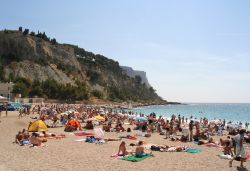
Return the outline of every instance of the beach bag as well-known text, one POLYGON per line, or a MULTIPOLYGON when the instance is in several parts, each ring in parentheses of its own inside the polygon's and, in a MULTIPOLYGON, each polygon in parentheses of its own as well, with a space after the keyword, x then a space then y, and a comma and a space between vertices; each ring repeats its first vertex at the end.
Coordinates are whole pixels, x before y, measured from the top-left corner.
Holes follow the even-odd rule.
POLYGON ((127 132, 131 132, 131 128, 127 128, 127 132))
POLYGON ((145 137, 151 137, 151 134, 145 134, 145 137))
POLYGON ((151 148, 152 151, 160 151, 160 147, 159 147, 152 145, 151 148))

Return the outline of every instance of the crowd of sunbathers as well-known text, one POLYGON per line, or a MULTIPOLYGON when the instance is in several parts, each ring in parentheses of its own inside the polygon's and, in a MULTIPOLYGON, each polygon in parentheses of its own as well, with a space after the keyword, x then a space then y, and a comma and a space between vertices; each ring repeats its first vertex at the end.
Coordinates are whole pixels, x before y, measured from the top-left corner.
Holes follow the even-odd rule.
POLYGON ((39 133, 35 132, 34 132, 30 134, 27 130, 23 129, 22 131, 18 131, 17 136, 16 134, 14 143, 16 143, 22 146, 27 145, 31 145, 31 147, 38 146, 44 146, 43 142, 47 142, 47 139, 50 138, 62 138, 66 136, 64 135, 58 135, 58 136, 52 133, 44 132, 44 131, 39 133))
MULTIPOLYGON (((178 115, 172 115, 170 119, 165 119, 161 116, 157 118, 155 113, 151 113, 148 117, 142 114, 134 116, 134 113, 121 111, 124 113, 122 113, 110 108, 81 105, 68 105, 61 104, 59 105, 38 105, 32 108, 31 113, 37 113, 39 117, 34 117, 34 119, 39 119, 43 121, 48 121, 49 119, 52 123, 50 127, 55 127, 59 125, 64 126, 64 132, 82 131, 82 128, 91 130, 95 128, 95 126, 102 126, 103 131, 109 132, 113 131, 118 132, 131 132, 131 128, 133 125, 135 130, 140 130, 145 133, 145 137, 150 137, 152 133, 158 133, 167 139, 184 142, 193 141, 199 145, 204 145, 215 147, 222 147, 224 154, 228 154, 238 156, 237 148, 243 141, 250 142, 250 133, 248 132, 244 133, 238 129, 227 128, 225 120, 219 120, 215 122, 210 122, 205 118, 196 119, 191 116, 190 118, 184 118, 184 116, 178 115), (225 135, 225 130, 227 130, 230 135, 234 135, 242 137, 242 133, 244 138, 237 141, 233 138, 222 139, 218 142, 214 141, 212 135, 225 135), (125 120, 130 127, 126 129, 124 127, 125 120), (138 119, 135 117, 141 117, 138 119)), ((47 133, 43 132, 44 136, 34 133, 30 134, 25 130, 18 132, 15 141, 21 145, 24 145, 30 143, 34 146, 39 146, 46 141, 46 137, 47 133)), ((174 151, 181 151, 185 150, 186 146, 174 147, 163 145, 161 146, 152 146, 152 150, 165 152, 174 151)), ((136 157, 137 156, 144 153, 141 142, 139 142, 135 152, 136 157)), ((125 142, 122 142, 119 148, 119 153, 123 155, 127 154, 125 144, 125 142)), ((242 152, 241 156, 243 156, 242 152)))

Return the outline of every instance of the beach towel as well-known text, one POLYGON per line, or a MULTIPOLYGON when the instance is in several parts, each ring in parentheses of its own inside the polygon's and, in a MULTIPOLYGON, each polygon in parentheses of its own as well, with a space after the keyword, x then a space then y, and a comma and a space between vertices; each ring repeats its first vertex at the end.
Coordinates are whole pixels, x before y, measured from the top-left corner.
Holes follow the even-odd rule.
POLYGON ((59 139, 67 137, 64 135, 56 135, 58 136, 53 136, 45 137, 48 139, 59 139))
POLYGON ((144 159, 152 157, 151 155, 145 155, 147 156, 139 157, 133 156, 123 157, 121 160, 129 161, 134 162, 138 162, 144 160, 144 159))
POLYGON ((117 138, 124 138, 132 140, 137 140, 137 137, 135 136, 128 135, 126 136, 120 136, 117 138))
POLYGON ((120 159, 124 157, 123 156, 116 154, 111 155, 112 158, 120 159))
POLYGON ((86 141, 85 137, 84 139, 73 140, 76 142, 85 142, 86 141))
POLYGON ((206 143, 206 147, 210 147, 223 148, 223 146, 212 143, 208 143, 207 145, 206 143))
POLYGON ((250 155, 247 155, 246 158, 246 160, 250 160, 250 155))
POLYGON ((185 152, 194 154, 202 152, 202 150, 200 149, 191 148, 186 150, 185 151, 185 152))
POLYGON ((30 141, 26 140, 24 141, 23 142, 22 140, 21 145, 30 145, 32 143, 30 141))
POLYGON ((92 133, 81 132, 77 133, 74 133, 75 136, 94 136, 94 134, 92 133))
POLYGON ((136 134, 133 136, 141 137, 145 137, 145 135, 140 134, 136 134))

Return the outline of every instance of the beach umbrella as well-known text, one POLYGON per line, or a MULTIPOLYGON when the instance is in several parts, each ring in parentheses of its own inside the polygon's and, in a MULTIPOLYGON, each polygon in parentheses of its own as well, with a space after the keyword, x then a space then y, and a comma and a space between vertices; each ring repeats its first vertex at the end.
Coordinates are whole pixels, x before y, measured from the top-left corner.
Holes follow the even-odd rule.
POLYGON ((192 122, 198 122, 199 124, 200 120, 198 119, 190 119, 194 121, 192 122))
POLYGON ((96 118, 95 119, 98 121, 105 121, 105 118, 99 115, 94 117, 96 118))
POLYGON ((143 117, 137 117, 134 119, 140 122, 146 122, 147 120, 147 118, 143 117))
POLYGON ((1 96, 0 95, 0 99, 5 99, 6 100, 8 98, 1 96))
POLYGON ((69 113, 64 112, 57 115, 58 116, 69 115, 69 113))
POLYGON ((37 120, 35 121, 28 127, 28 131, 31 132, 43 132, 43 131, 47 132, 48 130, 48 129, 45 123, 41 120, 37 120))
POLYGON ((211 120, 210 123, 217 124, 221 124, 221 121, 219 120, 211 120))
POLYGON ((125 116, 121 113, 116 114, 118 115, 121 116, 125 116))

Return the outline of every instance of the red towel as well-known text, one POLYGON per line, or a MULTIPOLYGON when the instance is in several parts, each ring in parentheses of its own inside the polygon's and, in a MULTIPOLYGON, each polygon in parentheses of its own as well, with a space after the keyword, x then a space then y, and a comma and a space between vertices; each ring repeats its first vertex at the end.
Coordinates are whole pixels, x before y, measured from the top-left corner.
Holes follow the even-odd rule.
POLYGON ((92 133, 86 133, 82 132, 84 133, 74 133, 76 137, 77 136, 94 136, 94 134, 92 133))

